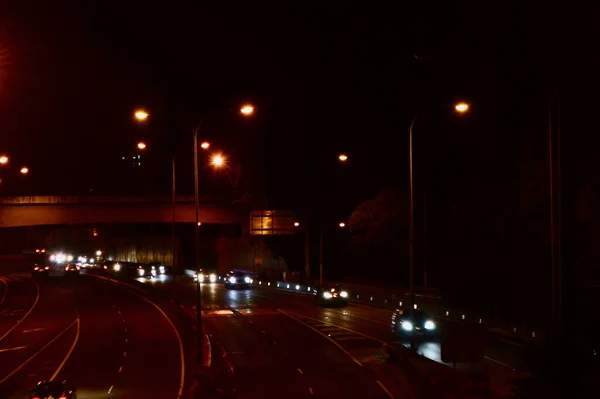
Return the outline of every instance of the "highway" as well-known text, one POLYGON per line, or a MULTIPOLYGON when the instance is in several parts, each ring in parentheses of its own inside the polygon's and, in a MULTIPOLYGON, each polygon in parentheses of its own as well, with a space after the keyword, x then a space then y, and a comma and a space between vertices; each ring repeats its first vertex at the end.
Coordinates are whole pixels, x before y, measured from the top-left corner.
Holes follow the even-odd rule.
MULTIPOLYGON (((176 398, 183 389, 181 359, 183 350, 180 346, 179 335, 161 311, 141 296, 120 286, 87 276, 71 278, 51 278, 33 281, 25 276, 2 278, 6 298, 0 305, 0 333, 4 337, 0 341, 0 398, 24 398, 32 387, 40 380, 54 379, 65 380, 78 389, 78 398, 146 398, 151 397, 176 398)), ((5 294, 0 290, 0 299, 5 294)))
MULTIPOLYGON (((256 288, 240 290, 226 290, 219 284, 203 284, 202 297, 204 324, 207 330, 231 364, 234 371, 241 367, 240 374, 249 373, 248 381, 253 381, 251 366, 255 368, 257 364, 269 367, 269 360, 277 359, 277 350, 282 351, 281 346, 285 345, 285 353, 291 353, 296 348, 302 348, 296 361, 297 368, 307 367, 305 360, 312 364, 311 360, 324 361, 311 351, 318 347, 317 354, 323 351, 323 345, 329 345, 310 328, 318 324, 345 329, 343 346, 347 348, 350 344, 371 342, 369 355, 376 353, 374 349, 384 342, 394 346, 403 345, 408 347, 408 343, 392 339, 390 332, 391 311, 383 309, 351 304, 345 308, 323 308, 315 306, 313 297, 274 290, 256 288), (356 337, 349 336, 362 334, 362 342, 356 337)), ((516 380, 541 390, 543 384, 532 374, 542 367, 525 347, 500 339, 486 339, 485 357, 484 361, 473 366, 469 364, 458 364, 457 369, 478 371, 489 375, 498 394, 506 394, 513 386, 516 380)), ((177 278, 179 301, 192 315, 195 311, 195 285, 190 277, 182 276, 177 278)), ((418 353, 441 364, 441 350, 439 342, 427 342, 418 347, 418 353)), ((162 281, 139 278, 138 282, 161 289, 170 289, 172 283, 168 278, 162 281)), ((337 383, 331 383, 332 392, 338 392, 333 396, 345 394, 337 383)), ((283 373, 284 368, 277 368, 278 372, 283 373)), ((273 379, 275 387, 278 379, 273 379)), ((291 363, 289 369, 295 369, 291 363)), ((446 364, 448 370, 452 364, 446 364)))
MULTIPOLYGON (((194 383, 191 374, 195 360, 195 283, 187 276, 178 277, 174 286, 170 278, 128 280, 133 284, 146 290, 149 294, 101 279, 97 275, 86 274, 73 278, 30 279, 26 274, 1 277, 0 291, 0 398, 23 398, 38 380, 51 379, 66 380, 78 389, 79 398, 111 398, 184 397, 194 383), (168 304, 166 298, 175 297, 177 304, 168 304)), ((345 308, 321 308, 314 305, 312 297, 265 289, 226 290, 221 284, 204 284, 202 291, 202 312, 204 329, 210 336, 212 347, 212 374, 221 397, 242 398, 278 398, 282 396, 294 398, 333 397, 406 398, 417 396, 417 384, 407 376, 406 370, 391 365, 382 357, 382 347, 404 345, 390 337, 390 311, 353 304, 345 308)), ((531 380, 529 358, 520 347, 499 340, 487 340, 486 345, 486 360, 474 368, 491 376, 494 389, 501 394, 506 394, 516 379, 531 380)), ((418 352, 439 363, 440 349, 438 341, 421 345, 418 352)), ((451 373, 450 367, 438 365, 435 372, 451 373)))

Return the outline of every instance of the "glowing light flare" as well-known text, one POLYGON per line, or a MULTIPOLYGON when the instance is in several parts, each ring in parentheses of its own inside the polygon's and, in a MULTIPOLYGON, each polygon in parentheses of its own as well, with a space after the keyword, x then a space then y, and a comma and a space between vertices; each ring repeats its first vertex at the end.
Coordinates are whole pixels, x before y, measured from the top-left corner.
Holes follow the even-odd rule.
POLYGON ((348 156, 345 154, 341 154, 338 156, 338 160, 342 162, 346 162, 348 160, 348 156))
POLYGON ((340 222, 339 225, 340 228, 345 228, 346 226, 347 225, 343 222, 340 222))
POLYGON ((7 156, 3 155, 4 156, 0 156, 0 164, 4 165, 4 164, 8 163, 9 159, 7 156))
POLYGON ((135 119, 141 122, 145 121, 148 117, 149 115, 146 111, 139 109, 141 110, 136 110, 134 114, 135 119))
POLYGON ((297 227, 301 226, 300 225, 300 223, 296 221, 295 223, 294 221, 294 226, 297 227))
POLYGON ((146 144, 144 142, 140 142, 137 144, 137 148, 141 150, 144 150, 146 148, 146 144))
POLYGON ((457 112, 464 113, 468 111, 470 107, 469 104, 468 104, 464 102, 461 102, 455 105, 455 109, 457 112))
POLYGON ((254 106, 253 106, 250 104, 244 104, 240 109, 240 113, 245 116, 250 116, 254 114, 254 106))
POLYGON ((223 167, 225 164, 226 160, 223 154, 217 153, 218 154, 213 154, 210 159, 210 161, 211 165, 217 168, 223 167))
POLYGON ((206 150, 210 148, 210 143, 205 141, 206 142, 202 142, 200 146, 202 149, 206 150))
POLYGON ((29 173, 29 169, 27 167, 23 167, 20 169, 20 173, 23 174, 27 174, 29 173))

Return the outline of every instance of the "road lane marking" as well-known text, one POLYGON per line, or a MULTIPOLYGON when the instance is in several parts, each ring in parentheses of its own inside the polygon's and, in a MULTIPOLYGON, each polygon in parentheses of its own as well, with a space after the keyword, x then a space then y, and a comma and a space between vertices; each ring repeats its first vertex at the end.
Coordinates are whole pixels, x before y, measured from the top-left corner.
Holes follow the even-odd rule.
POLYGON ((516 369, 512 366, 497 360, 489 357, 488 356, 484 356, 484 358, 491 361, 503 366, 512 370, 512 371, 516 371, 516 369))
POLYGON ((301 374, 302 376, 303 372, 300 368, 296 369, 298 370, 299 374, 301 374))
POLYGON ((36 298, 33 305, 32 306, 26 314, 11 328, 1 337, 0 338, 0 342, 2 342, 6 336, 12 332, 17 326, 25 320, 35 307, 39 301, 40 293, 39 285, 38 284, 34 282, 34 283, 36 287, 36 298))
MULTIPOLYGON (((344 327, 328 322, 327 322, 326 326, 333 326, 339 329, 348 331, 350 332, 378 342, 385 347, 390 347, 390 345, 384 341, 383 341, 379 339, 351 329, 344 327)), ((307 316, 295 313, 292 312, 292 313, 307 319, 321 323, 325 323, 321 320, 315 319, 307 316)), ((281 310, 278 311, 282 312, 281 310)))
POLYGON ((128 341, 128 338, 125 338, 125 343, 129 342, 128 341))
POLYGON ((16 350, 23 349, 27 347, 25 346, 19 346, 17 347, 5 349, 0 349, 0 352, 4 352, 16 350))
POLYGON ((34 332, 43 330, 46 328, 35 328, 33 329, 27 329, 23 330, 23 333, 34 332))
POLYGON ((52 376, 50 377, 50 381, 53 381, 57 376, 64 366, 67 361, 71 355, 78 341, 80 334, 80 322, 79 315, 76 320, 77 324, 76 335, 74 340, 68 352, 63 360, 52 376))
POLYGON ((260 331, 265 335, 266 335, 266 332, 263 330, 260 331))
POLYGON ((314 395, 313 389, 311 388, 309 388, 309 391, 311 395, 314 395))
POLYGON ((2 299, 0 299, 0 306, 3 303, 7 295, 8 291, 8 285, 1 277, 0 280, 5 286, 5 290, 3 294, 2 299))
POLYGON ((118 373, 121 373, 123 369, 123 366, 121 365, 118 371, 118 373))
POLYGON ((78 319, 76 319, 66 328, 40 349, 11 372, 7 375, 0 381, 0 385, 17 372, 38 355, 54 342, 59 338, 66 332, 76 323, 78 319))
POLYGON ((150 300, 140 295, 136 295, 140 298, 151 304, 153 306, 164 316, 167 321, 171 326, 175 334, 179 344, 180 354, 181 372, 180 381, 180 385, 178 390, 177 399, 181 398, 183 393, 185 374, 185 358, 182 340, 179 333, 177 329, 173 323, 167 315, 160 307, 150 300))
POLYGON ((107 393, 110 394, 113 389, 114 385, 111 385, 107 393))
POLYGON ((125 350, 123 353, 123 357, 126 357, 127 356, 127 352, 125 350))
POLYGON ((280 309, 276 309, 281 313, 293 319, 314 331, 332 343, 358 365, 362 367, 362 363, 353 356, 344 348, 338 343, 317 329, 308 324, 304 322, 298 318, 280 309))
POLYGON ((377 384, 381 387, 390 399, 394 399, 394 397, 390 392, 384 385, 381 381, 377 380, 376 379, 377 384))
POLYGON ((272 341, 272 342, 276 347, 278 345, 276 341, 272 341))

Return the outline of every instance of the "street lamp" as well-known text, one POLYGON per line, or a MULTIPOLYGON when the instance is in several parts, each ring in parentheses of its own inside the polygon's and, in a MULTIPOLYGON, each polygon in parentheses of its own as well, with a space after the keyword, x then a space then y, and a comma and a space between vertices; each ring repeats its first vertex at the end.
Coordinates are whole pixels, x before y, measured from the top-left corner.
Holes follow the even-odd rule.
POLYGON ((348 156, 345 154, 340 154, 338 157, 339 161, 344 162, 346 162, 348 160, 348 156))
POLYGON ((29 173, 29 169, 28 168, 24 166, 24 167, 21 168, 20 171, 21 174, 25 174, 24 175, 29 173))
MULTIPOLYGON (((410 303, 410 308, 414 309, 415 302, 414 281, 414 217, 415 219, 414 210, 414 201, 413 178, 413 129, 418 116, 416 113, 412 120, 409 129, 409 281, 410 303)), ((464 102, 455 103, 454 109, 458 112, 462 114, 466 113, 470 108, 469 104, 464 102)), ((424 275, 427 273, 424 270, 424 275)))
POLYGON ((206 142, 202 142, 200 146, 202 149, 206 150, 210 148, 210 143, 205 141, 206 142))
MULTIPOLYGON (((324 233, 330 228, 326 227, 321 231, 320 236, 320 256, 319 281, 319 285, 323 285, 323 241, 324 233)), ((339 228, 342 229, 346 227, 346 225, 344 222, 340 222, 338 225, 339 228)))
POLYGON ((226 160, 223 154, 221 153, 216 153, 211 156, 210 160, 210 164, 216 168, 220 168, 224 166, 226 162, 226 160))
POLYGON ((9 158, 8 157, 3 155, 4 156, 0 156, 0 164, 3 165, 7 164, 9 160, 9 158))
POLYGON ((149 115, 146 111, 139 109, 141 110, 136 110, 134 114, 135 119, 141 122, 146 121, 149 115))
POLYGON ((146 145, 144 142, 140 142, 137 144, 137 148, 140 150, 142 150, 146 149, 147 146, 146 145))
POLYGON ((250 116, 254 114, 254 107, 250 104, 244 104, 240 109, 240 113, 245 116, 250 116))

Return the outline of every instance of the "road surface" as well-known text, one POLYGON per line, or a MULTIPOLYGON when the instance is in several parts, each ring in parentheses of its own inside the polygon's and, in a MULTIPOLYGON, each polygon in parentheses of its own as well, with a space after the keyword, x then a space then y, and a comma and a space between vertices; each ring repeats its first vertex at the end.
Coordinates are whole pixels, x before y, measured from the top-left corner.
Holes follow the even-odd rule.
POLYGON ((176 398, 181 388, 181 352, 178 337, 170 322, 153 304, 127 289, 92 277, 81 276, 74 278, 51 278, 33 281, 28 278, 3 278, 7 295, 0 307, 0 334, 6 335, 0 342, 0 398, 24 398, 37 381, 50 379, 65 380, 77 388, 79 398, 176 398))

